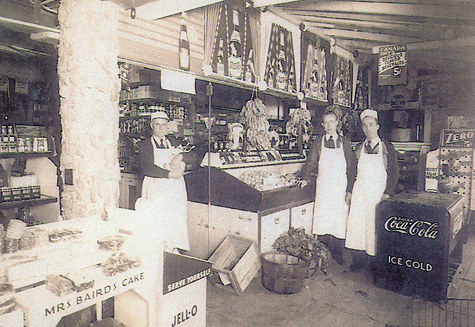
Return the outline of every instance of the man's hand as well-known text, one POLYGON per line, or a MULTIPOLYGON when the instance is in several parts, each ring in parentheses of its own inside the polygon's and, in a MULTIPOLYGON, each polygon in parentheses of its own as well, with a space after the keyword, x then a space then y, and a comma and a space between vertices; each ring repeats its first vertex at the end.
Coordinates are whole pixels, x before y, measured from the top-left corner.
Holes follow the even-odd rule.
POLYGON ((173 170, 174 167, 178 167, 183 161, 183 155, 180 153, 173 157, 173 158, 170 162, 170 168, 171 166, 173 170))
POLYGON ((175 170, 171 170, 168 174, 168 178, 174 179, 178 179, 181 178, 184 174, 184 169, 177 169, 175 170))
POLYGON ((303 180, 298 180, 297 182, 297 186, 301 187, 299 188, 304 188, 308 183, 307 181, 302 179, 303 180))

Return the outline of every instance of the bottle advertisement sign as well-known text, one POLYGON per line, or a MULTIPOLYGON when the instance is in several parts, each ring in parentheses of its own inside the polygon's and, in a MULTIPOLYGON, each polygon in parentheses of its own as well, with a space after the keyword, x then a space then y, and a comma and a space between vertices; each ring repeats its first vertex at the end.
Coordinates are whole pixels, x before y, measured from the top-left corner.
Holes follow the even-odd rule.
POLYGON ((379 48, 378 73, 378 85, 393 85, 406 84, 407 80, 407 49, 405 45, 396 45, 392 46, 384 46, 379 48))

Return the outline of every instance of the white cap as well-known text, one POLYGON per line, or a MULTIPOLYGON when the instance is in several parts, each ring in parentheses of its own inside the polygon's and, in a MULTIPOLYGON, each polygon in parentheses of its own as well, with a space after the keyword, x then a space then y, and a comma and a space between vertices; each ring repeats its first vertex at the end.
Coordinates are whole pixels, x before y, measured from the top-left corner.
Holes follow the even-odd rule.
POLYGON ((156 119, 158 118, 163 119, 169 120, 169 118, 166 112, 162 111, 159 111, 151 113, 151 120, 156 119))
POLYGON ((377 121, 378 117, 378 114, 376 110, 370 109, 365 109, 360 115, 360 119, 362 120, 366 117, 374 117, 377 121))

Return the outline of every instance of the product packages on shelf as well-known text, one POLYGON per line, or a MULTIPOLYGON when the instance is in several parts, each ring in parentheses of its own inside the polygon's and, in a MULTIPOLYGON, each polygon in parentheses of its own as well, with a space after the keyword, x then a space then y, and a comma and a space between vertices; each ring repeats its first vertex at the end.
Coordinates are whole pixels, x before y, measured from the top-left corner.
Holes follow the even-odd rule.
MULTIPOLYGON (((28 227, 21 220, 12 220, 5 236, 5 249, 8 248, 7 240, 17 240, 16 244, 24 244, 14 253, 4 253, 0 258, 0 279, 15 290, 15 309, 23 312, 26 321, 14 326, 5 321, 10 316, 0 315, 0 326, 25 327, 34 327, 55 326, 64 317, 92 305, 97 305, 98 320, 100 320, 101 302, 111 297, 121 296, 131 290, 140 291, 148 298, 153 297, 145 291, 156 283, 157 269, 151 269, 149 264, 141 261, 149 256, 142 247, 138 236, 121 233, 117 224, 104 221, 97 217, 90 217, 28 227)), ((148 312, 141 312, 142 317, 148 317, 148 312)))

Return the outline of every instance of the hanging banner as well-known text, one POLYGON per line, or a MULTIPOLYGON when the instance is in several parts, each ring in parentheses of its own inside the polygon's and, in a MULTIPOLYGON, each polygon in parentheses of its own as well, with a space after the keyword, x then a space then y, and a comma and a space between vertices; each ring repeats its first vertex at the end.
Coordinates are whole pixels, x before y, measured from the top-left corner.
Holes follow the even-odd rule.
POLYGON ((330 68, 328 57, 330 56, 329 49, 330 47, 329 42, 307 31, 303 31, 301 39, 301 83, 300 88, 304 93, 305 97, 322 101, 328 101, 328 77, 331 76, 330 68))
POLYGON ((353 66, 352 62, 344 57, 334 53, 333 66, 333 83, 332 94, 333 104, 347 107, 351 107, 352 99, 352 88, 353 66))
POLYGON ((378 85, 392 85, 407 84, 407 49, 405 45, 395 45, 393 46, 384 46, 379 48, 378 77, 378 85))
POLYGON ((251 83, 256 83, 258 74, 256 65, 257 45, 257 22, 254 16, 244 9, 244 5, 240 6, 235 6, 226 3, 222 3, 213 6, 208 9, 208 16, 207 45, 212 50, 205 55, 210 57, 206 59, 211 67, 212 72, 222 76, 226 76, 251 83))
POLYGON ((296 82, 294 49, 293 46, 292 31, 274 23, 272 25, 269 44, 265 69, 264 79, 269 88, 275 89, 291 93, 297 93, 296 82))

